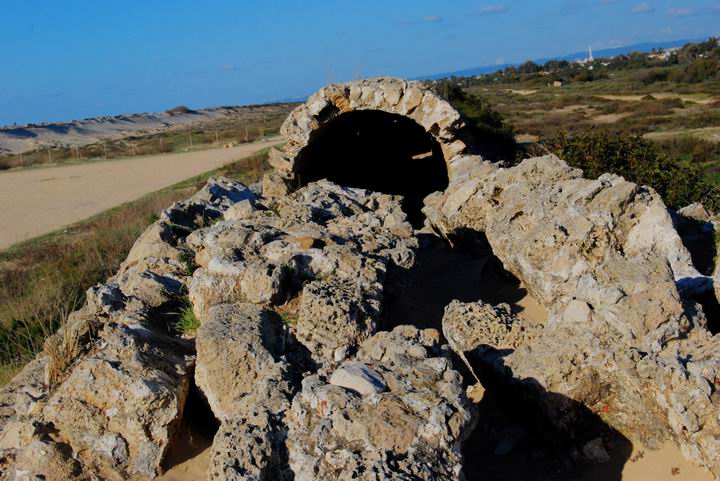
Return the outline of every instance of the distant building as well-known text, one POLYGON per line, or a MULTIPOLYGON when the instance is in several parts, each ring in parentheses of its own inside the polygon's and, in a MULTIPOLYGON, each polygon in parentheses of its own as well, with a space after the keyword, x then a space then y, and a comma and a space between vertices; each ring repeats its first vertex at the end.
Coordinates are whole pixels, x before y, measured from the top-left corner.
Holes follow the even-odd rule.
POLYGON ((552 83, 553 87, 563 87, 563 82, 558 80, 557 80, 552 83))

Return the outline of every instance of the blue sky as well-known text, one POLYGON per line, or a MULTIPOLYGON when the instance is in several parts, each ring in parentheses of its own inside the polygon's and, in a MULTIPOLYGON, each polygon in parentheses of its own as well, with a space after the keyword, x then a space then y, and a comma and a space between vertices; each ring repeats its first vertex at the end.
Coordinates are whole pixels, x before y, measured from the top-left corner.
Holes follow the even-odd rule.
POLYGON ((310 93, 329 81, 342 81, 363 76, 388 75, 410 77, 483 65, 510 62, 574 52, 591 46, 598 49, 651 41, 701 37, 720 34, 720 0, 515 0, 485 2, 468 0, 338 0, 334 1, 296 0, 144 0, 4 0, 0 16, 0 124, 67 120, 99 115, 162 110, 181 104, 195 107, 266 102, 310 93))

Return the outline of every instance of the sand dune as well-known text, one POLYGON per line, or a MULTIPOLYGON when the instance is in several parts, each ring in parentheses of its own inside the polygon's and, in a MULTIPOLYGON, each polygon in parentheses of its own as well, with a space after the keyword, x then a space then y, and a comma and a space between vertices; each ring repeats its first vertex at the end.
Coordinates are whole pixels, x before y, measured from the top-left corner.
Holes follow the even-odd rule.
POLYGON ((123 160, 97 162, 80 165, 61 166, 14 171, 0 172, 0 205, 4 206, 0 213, 0 250, 21 241, 56 230, 143 195, 221 166, 229 162, 249 155, 269 146, 280 143, 277 138, 270 141, 251 143, 228 149, 216 149, 185 153, 136 157, 123 160))
POLYGON ((194 110, 179 109, 174 111, 99 117, 60 123, 47 123, 16 126, 0 127, 0 154, 17 154, 48 147, 67 146, 71 147, 88 145, 103 140, 113 140, 125 138, 131 135, 151 134, 178 127, 192 125, 210 121, 226 119, 241 119, 249 122, 261 120, 269 114, 286 110, 288 104, 270 104, 264 105, 241 107, 223 107, 194 110))

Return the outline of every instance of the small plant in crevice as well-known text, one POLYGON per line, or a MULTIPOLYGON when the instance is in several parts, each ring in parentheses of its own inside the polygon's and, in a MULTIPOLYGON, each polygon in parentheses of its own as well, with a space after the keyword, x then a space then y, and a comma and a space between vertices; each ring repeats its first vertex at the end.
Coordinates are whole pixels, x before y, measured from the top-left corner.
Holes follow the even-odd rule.
POLYGON ((195 271, 199 267, 195 261, 195 257, 193 253, 186 251, 182 251, 179 257, 180 262, 184 265, 185 269, 185 275, 192 276, 195 271))
POLYGON ((189 305, 183 308, 182 308, 179 314, 179 318, 175 325, 176 329, 183 334, 191 334, 195 332, 200 326, 200 322, 197 318, 193 310, 192 306, 189 305))
POLYGON ((280 311, 278 313, 283 324, 285 326, 289 328, 296 326, 298 322, 298 317, 288 312, 284 312, 280 311))
POLYGON ((177 300, 178 311, 166 313, 171 315, 175 322, 170 321, 169 329, 173 327, 179 334, 192 334, 200 327, 200 323, 195 314, 187 292, 187 288, 183 286, 177 300))
POLYGON ((283 325, 289 329, 295 327, 299 321, 299 313, 301 300, 301 296, 297 296, 279 306, 275 309, 283 325))

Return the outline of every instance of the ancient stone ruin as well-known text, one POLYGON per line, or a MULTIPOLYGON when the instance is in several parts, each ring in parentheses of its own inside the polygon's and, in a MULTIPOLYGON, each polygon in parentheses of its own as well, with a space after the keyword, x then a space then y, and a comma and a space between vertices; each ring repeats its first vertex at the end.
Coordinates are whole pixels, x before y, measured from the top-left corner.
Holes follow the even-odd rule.
POLYGON ((275 171, 253 186, 215 178, 193 197, 170 207, 138 240, 116 275, 87 292, 87 301, 45 345, 45 350, 0 392, 0 480, 151 479, 161 476, 178 444, 194 429, 206 433, 210 450, 207 480, 484 480, 486 454, 512 457, 528 437, 542 439, 544 460, 562 459, 563 468, 606 461, 633 441, 653 448, 671 440, 690 461, 720 476, 720 343, 714 273, 694 267, 714 226, 698 206, 671 215, 656 192, 608 174, 591 181, 553 155, 530 159, 510 168, 479 157, 463 118, 446 102, 417 82, 380 78, 327 86, 291 114, 281 130, 288 143, 270 156, 275 171), (179 333, 177 319, 192 314, 201 324, 196 332, 179 333), (509 411, 524 420, 498 426, 496 410, 509 411))

